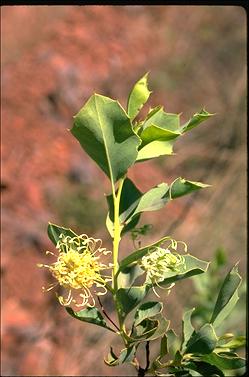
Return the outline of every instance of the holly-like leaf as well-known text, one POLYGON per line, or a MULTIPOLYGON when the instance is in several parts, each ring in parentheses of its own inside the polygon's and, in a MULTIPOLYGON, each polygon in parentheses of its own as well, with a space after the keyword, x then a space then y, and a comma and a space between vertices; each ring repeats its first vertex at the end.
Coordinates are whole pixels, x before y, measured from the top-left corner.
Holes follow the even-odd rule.
POLYGON ((144 272, 137 264, 133 264, 126 267, 121 270, 118 275, 118 286, 121 288, 125 288, 129 287, 133 284, 137 277, 143 274, 144 272))
POLYGON ((184 262, 181 266, 180 264, 178 271, 168 271, 161 277, 165 279, 159 282, 160 286, 166 286, 170 284, 174 283, 180 280, 188 278, 192 276, 200 274, 206 272, 209 265, 209 261, 208 263, 188 254, 184 255, 183 256, 184 262))
POLYGON ((217 376, 224 377, 224 373, 218 368, 216 366, 206 362, 202 361, 195 361, 197 360, 185 363, 184 364, 184 368, 189 368, 187 369, 193 370, 197 372, 202 376, 217 376))
POLYGON ((120 364, 132 362, 135 356, 136 350, 136 349, 135 345, 131 345, 121 351, 119 356, 116 355, 113 350, 111 346, 110 349, 110 351, 106 359, 104 359, 104 362, 109 366, 113 366, 120 365, 120 364))
POLYGON ((196 308, 192 308, 184 313, 182 321, 182 337, 183 341, 181 349, 184 351, 187 343, 191 336, 195 330, 191 322, 191 318, 192 314, 195 309, 196 308))
POLYGON ((140 162, 165 155, 172 155, 173 153, 173 146, 174 142, 172 140, 166 141, 159 140, 155 140, 147 144, 141 149, 139 151, 137 157, 136 162, 140 162))
POLYGON ((50 239, 54 244, 55 245, 56 245, 58 241, 61 234, 64 234, 62 235, 67 236, 74 237, 78 235, 70 229, 56 225, 57 224, 48 223, 48 225, 47 232, 50 239))
POLYGON ((220 344, 219 345, 220 348, 237 349, 245 346, 246 344, 246 337, 244 336, 235 336, 235 337, 226 343, 220 344))
POLYGON ((107 325, 103 317, 96 307, 88 307, 82 310, 75 312, 72 308, 68 307, 66 307, 66 311, 73 317, 81 321, 86 322, 100 326, 105 328, 115 333, 116 331, 112 329, 108 326, 107 325))
POLYGON ((145 339, 148 341, 154 340, 160 338, 164 335, 165 335, 169 327, 170 323, 166 318, 162 317, 160 318, 159 319, 159 323, 154 333, 145 339))
POLYGON ((74 124, 71 130, 72 133, 80 143, 85 152, 92 158, 111 180, 113 184, 120 178, 126 174, 127 170, 135 161, 138 153, 137 148, 140 143, 140 139, 134 132, 129 118, 125 111, 118 102, 102 95, 94 94, 77 114, 74 118, 74 124))
POLYGON ((170 114, 165 112, 160 106, 150 111, 142 126, 139 131, 139 135, 142 140, 139 150, 136 162, 137 162, 157 157, 164 155, 173 155, 173 147, 174 139, 181 135, 180 128, 180 119, 178 114, 170 114))
POLYGON ((204 188, 210 187, 210 185, 199 182, 190 181, 183 178, 179 177, 170 185, 170 187, 169 191, 171 199, 174 199, 185 195, 193 192, 194 191, 204 188))
POLYGON ((134 321, 134 326, 136 326, 145 319, 152 318, 161 313, 163 308, 163 304, 159 302, 152 301, 148 301, 139 306, 135 314, 134 321))
POLYGON ((171 237, 169 236, 167 236, 151 244, 144 247, 140 248, 136 250, 125 258, 120 262, 119 270, 121 271, 122 270, 127 266, 133 263, 138 261, 145 255, 153 248, 160 245, 167 240, 171 239, 171 237))
MULTIPOLYGON (((131 229, 130 228, 131 222, 133 227, 136 226, 139 220, 141 213, 148 211, 154 211, 162 208, 166 203, 169 200, 166 194, 169 188, 166 183, 162 183, 153 188, 147 192, 143 194, 137 188, 130 179, 126 178, 124 182, 120 200, 119 220, 123 227, 122 234, 131 229)), ((113 237, 114 208, 113 201, 113 195, 108 195, 107 199, 109 210, 106 223, 109 231, 113 237)))
POLYGON ((187 343, 185 353, 209 354, 210 353, 215 349, 218 339, 215 333, 213 326, 210 324, 205 324, 205 325, 201 327, 198 331, 194 331, 194 332, 187 343))
POLYGON ((133 329, 130 339, 134 342, 146 340, 155 332, 159 324, 159 322, 158 320, 150 319, 147 318, 142 321, 136 326, 133 329))
POLYGON ((227 275, 222 285, 219 293, 217 299, 213 312, 212 317, 210 322, 212 323, 215 328, 219 326, 230 313, 235 305, 239 298, 238 293, 238 289, 241 283, 241 276, 239 275, 237 265, 235 265, 227 275))
POLYGON ((110 347, 110 351, 107 356, 107 358, 104 358, 104 362, 109 366, 115 366, 119 364, 118 356, 116 356, 116 354, 114 352, 112 347, 110 347))
POLYGON ((181 127, 181 131, 184 133, 199 125, 201 123, 209 118, 215 114, 208 113, 205 109, 203 109, 198 113, 194 114, 192 118, 185 124, 182 126, 181 127))
POLYGON ((132 120, 136 117, 143 106, 147 101, 149 97, 152 92, 150 90, 149 92, 147 81, 148 73, 146 73, 142 78, 138 80, 132 89, 129 96, 128 101, 127 108, 127 112, 131 120, 132 120))
POLYGON ((228 355, 230 354, 218 354, 214 352, 211 352, 213 353, 202 355, 200 358, 201 360, 211 364, 214 365, 222 370, 234 370, 239 369, 245 367, 246 363, 245 359, 238 356, 238 355, 234 354, 228 355))
POLYGON ((133 310, 145 297, 149 291, 149 287, 145 286, 133 286, 135 287, 125 288, 119 288, 116 294, 116 296, 118 303, 120 314, 123 318, 125 318, 127 314, 133 310))

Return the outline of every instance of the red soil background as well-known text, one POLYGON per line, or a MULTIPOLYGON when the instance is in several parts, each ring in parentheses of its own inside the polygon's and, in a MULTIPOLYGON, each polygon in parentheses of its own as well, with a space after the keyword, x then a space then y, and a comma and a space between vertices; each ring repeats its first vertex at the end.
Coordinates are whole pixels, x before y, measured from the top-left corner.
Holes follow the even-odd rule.
MULTIPOLYGON (((51 221, 103 239, 108 248, 111 243, 104 224, 107 210, 103 193, 110 192, 107 179, 81 149, 68 130, 72 125, 72 117, 94 91, 115 98, 124 105, 132 84, 146 72, 150 71, 149 85, 153 92, 148 106, 163 105, 168 112, 182 113, 182 121, 186 120, 204 106, 209 112, 218 113, 215 117, 177 142, 175 149, 176 156, 145 163, 131 170, 130 175, 141 189, 145 190, 163 181, 171 182, 178 176, 211 184, 212 188, 199 193, 194 199, 183 198, 171 203, 159 213, 145 214, 142 223, 150 222, 154 224, 151 234, 145 237, 145 243, 169 233, 175 238, 188 242, 190 253, 209 261, 217 247, 224 247, 228 258, 228 268, 240 259, 240 272, 245 276, 246 202, 246 96, 246 15, 242 7, 182 6, 6 6, 1 8, 2 34, 2 184, 2 256, 1 260, 2 294, 2 375, 133 375, 133 371, 128 365, 109 369, 102 360, 111 342, 120 347, 114 336, 107 334, 101 329, 73 320, 56 301, 53 293, 42 294, 41 287, 51 279, 35 265, 46 260, 44 251, 53 248, 46 234, 47 221, 51 221)), ((178 331, 183 308, 188 306, 193 288, 191 284, 179 283, 167 301, 167 316, 178 331)), ((133 247, 128 237, 123 243, 122 250, 124 254, 133 247)), ((235 325, 243 329, 245 325, 243 319, 235 325)), ((105 303, 108 309, 108 298, 105 303)))

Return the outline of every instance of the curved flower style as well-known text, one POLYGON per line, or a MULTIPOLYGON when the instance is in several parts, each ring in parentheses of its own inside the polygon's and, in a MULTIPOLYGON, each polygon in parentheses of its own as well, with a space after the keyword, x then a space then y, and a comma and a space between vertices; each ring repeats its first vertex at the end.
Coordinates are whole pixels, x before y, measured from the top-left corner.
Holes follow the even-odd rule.
MULTIPOLYGON (((165 274, 170 271, 174 272, 178 272, 181 268, 185 266, 185 261, 183 256, 177 253, 177 248, 179 243, 184 244, 184 251, 187 252, 187 245, 182 241, 178 241, 171 239, 169 244, 166 249, 158 246, 152 247, 147 255, 143 256, 140 262, 140 267, 145 271, 147 275, 147 279, 151 281, 153 285, 157 285, 160 288, 170 290, 176 283, 172 283, 169 287, 163 287, 158 284, 165 279, 165 274)), ((156 292, 153 286, 154 293, 159 297, 156 292)))
MULTIPOLYGON (((49 269, 53 276, 57 281, 46 288, 44 286, 42 291, 49 291, 59 285, 66 289, 68 292, 66 298, 56 293, 56 294, 61 305, 66 306, 70 305, 72 303, 78 307, 82 307, 86 305, 91 307, 95 306, 95 300, 90 289, 97 295, 104 295, 107 291, 108 286, 107 282, 112 280, 112 278, 101 273, 104 270, 112 268, 112 264, 105 265, 99 261, 100 255, 96 255, 102 253, 105 255, 111 252, 101 247, 102 241, 99 239, 90 238, 84 234, 73 237, 67 236, 60 234, 56 247, 60 251, 55 262, 49 265, 45 264, 38 264, 38 267, 44 267, 49 269), (81 299, 81 303, 77 302, 76 297, 78 295, 81 299)), ((51 254, 57 256, 53 253, 47 250, 46 254, 51 254)))

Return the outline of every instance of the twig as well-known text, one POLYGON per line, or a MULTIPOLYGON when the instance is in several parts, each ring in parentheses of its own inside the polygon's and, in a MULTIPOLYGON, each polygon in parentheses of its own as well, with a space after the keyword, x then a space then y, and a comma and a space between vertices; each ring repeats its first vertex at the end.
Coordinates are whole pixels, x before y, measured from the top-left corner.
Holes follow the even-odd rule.
POLYGON ((140 377, 144 377, 149 368, 150 362, 150 356, 149 341, 147 341, 146 344, 146 364, 145 368, 143 368, 139 366, 138 371, 138 375, 136 376, 140 377))
POLYGON ((106 312, 98 295, 97 297, 98 301, 100 305, 101 309, 103 313, 107 318, 113 325, 118 331, 120 331, 119 327, 116 325, 106 312))
POLYGON ((149 341, 147 341, 146 344, 146 365, 145 370, 146 372, 149 368, 150 362, 150 358, 149 360, 150 356, 149 341))

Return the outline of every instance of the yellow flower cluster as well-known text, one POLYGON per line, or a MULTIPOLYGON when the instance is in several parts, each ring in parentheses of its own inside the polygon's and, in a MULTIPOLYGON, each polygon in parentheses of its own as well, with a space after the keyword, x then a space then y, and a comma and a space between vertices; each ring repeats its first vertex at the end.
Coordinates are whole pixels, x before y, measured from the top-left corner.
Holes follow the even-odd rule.
MULTIPOLYGON (((101 253, 105 255, 111 252, 101 247, 102 241, 99 239, 90 238, 85 234, 78 236, 72 237, 61 234, 57 243, 56 247, 59 251, 56 262, 49 265, 45 264, 38 264, 39 267, 44 267, 49 269, 56 281, 48 287, 42 289, 48 291, 59 285, 68 291, 67 297, 66 298, 56 293, 59 301, 62 305, 67 306, 72 303, 78 307, 82 307, 86 305, 91 307, 95 306, 95 300, 90 289, 92 288, 94 293, 101 296, 107 292, 108 281, 112 280, 110 276, 103 275, 101 271, 111 268, 112 264, 106 265, 99 261, 101 253), (80 296, 81 302, 77 301, 76 296, 80 296)), ((49 254, 56 255, 54 253, 48 252, 46 253, 49 254)))
MULTIPOLYGON (((157 246, 152 247, 149 251, 149 253, 142 257, 140 263, 140 267, 146 272, 147 278, 151 283, 156 285, 161 288, 163 288, 158 284, 165 279, 168 272, 176 272, 180 271, 180 269, 185 267, 185 261, 184 257, 177 252, 177 248, 179 243, 184 244, 184 251, 187 252, 187 245, 182 241, 175 241, 174 239, 170 239, 170 244, 165 248, 157 246)), ((171 289, 174 285, 174 283, 168 287, 165 289, 171 289)), ((159 295, 154 291, 157 296, 159 295)))

